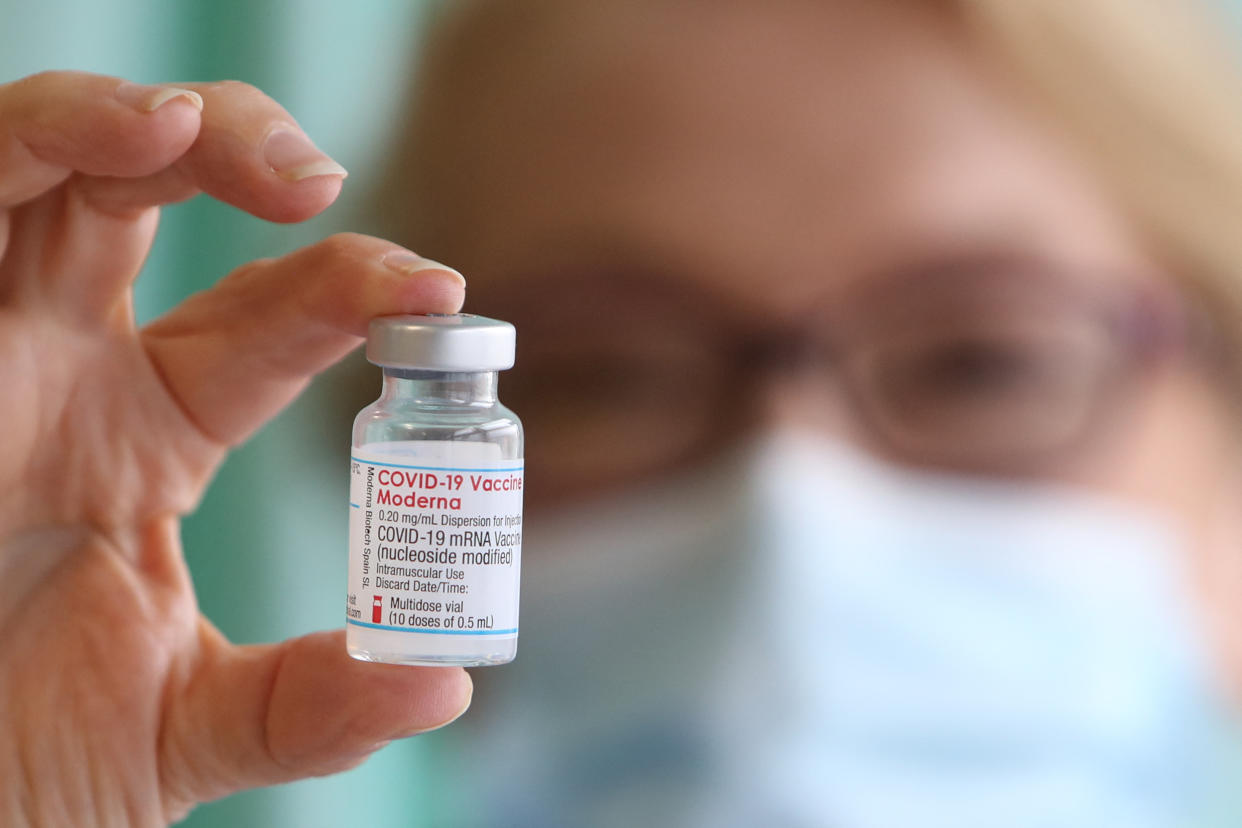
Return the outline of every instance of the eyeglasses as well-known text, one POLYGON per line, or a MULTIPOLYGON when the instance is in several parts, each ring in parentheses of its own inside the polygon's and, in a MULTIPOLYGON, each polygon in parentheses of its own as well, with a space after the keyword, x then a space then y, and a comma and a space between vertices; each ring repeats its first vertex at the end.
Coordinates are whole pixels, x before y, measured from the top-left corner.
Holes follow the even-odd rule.
POLYGON ((1147 365, 1181 347, 1186 339, 1185 315, 1171 293, 1137 288, 1088 289, 1042 274, 972 273, 872 286, 821 312, 810 312, 786 329, 759 331, 707 328, 602 309, 596 325, 570 333, 548 325, 520 325, 518 367, 506 381, 505 395, 527 422, 531 466, 546 465, 561 479, 593 480, 658 470, 712 450, 733 439, 753 423, 752 403, 764 378, 777 374, 809 376, 836 391, 867 446, 899 462, 989 473, 1035 473, 1086 442, 1106 422, 1147 365))

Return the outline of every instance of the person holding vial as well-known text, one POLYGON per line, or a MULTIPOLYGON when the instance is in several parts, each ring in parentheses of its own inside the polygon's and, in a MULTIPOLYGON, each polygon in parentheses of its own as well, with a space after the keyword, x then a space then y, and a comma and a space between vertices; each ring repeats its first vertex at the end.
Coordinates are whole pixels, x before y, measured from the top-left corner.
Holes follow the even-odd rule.
POLYGON ((1236 47, 1208 4, 1024 0, 818 2, 479 0, 455 4, 430 39, 391 201, 395 238, 460 266, 471 276, 471 307, 512 321, 522 333, 505 395, 527 424, 529 473, 521 655, 503 674, 484 676, 472 715, 444 737, 458 749, 461 825, 1236 826, 1242 680, 1242 417, 1242 99, 1236 47))

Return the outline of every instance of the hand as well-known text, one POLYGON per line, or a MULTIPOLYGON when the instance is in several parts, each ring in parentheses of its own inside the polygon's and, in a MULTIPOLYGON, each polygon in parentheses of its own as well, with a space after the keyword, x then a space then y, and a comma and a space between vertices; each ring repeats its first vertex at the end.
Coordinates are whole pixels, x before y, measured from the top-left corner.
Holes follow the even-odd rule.
POLYGON ((269 220, 288 222, 315 216, 336 198, 345 172, 314 148, 284 109, 243 83, 194 84, 181 91, 59 71, 0 86, 0 717, 0 825, 156 825, 178 818, 195 804, 245 788, 345 770, 390 740, 444 724, 465 711, 472 689, 464 670, 366 664, 349 659, 339 630, 265 646, 232 646, 198 611, 179 542, 179 517, 192 511, 222 456, 293 398, 313 375, 355 348, 375 315, 456 311, 464 300, 461 277, 380 239, 342 234, 281 258, 252 262, 143 329, 135 326, 129 290, 156 233, 159 206, 202 192, 269 220))

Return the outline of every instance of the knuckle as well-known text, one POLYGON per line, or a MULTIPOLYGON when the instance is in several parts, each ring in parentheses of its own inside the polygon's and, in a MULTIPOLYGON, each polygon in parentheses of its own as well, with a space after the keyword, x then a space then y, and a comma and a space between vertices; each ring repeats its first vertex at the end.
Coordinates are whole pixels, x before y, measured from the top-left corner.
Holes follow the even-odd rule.
POLYGON ((22 78, 18 83, 34 85, 80 80, 90 77, 87 73, 69 70, 43 70, 22 78))
POLYGON ((0 91, 8 91, 18 98, 27 97, 33 100, 42 97, 42 91, 70 83, 83 81, 91 77, 88 73, 69 70, 44 70, 23 77, 8 84, 0 85, 0 91))
POLYGON ((8 85, 10 89, 18 90, 36 87, 56 82, 60 74, 60 70, 45 70, 28 75, 19 79, 8 85))
POLYGON ((366 301, 368 275, 373 271, 368 265, 375 260, 376 239, 359 233, 341 232, 324 238, 310 249, 316 261, 314 268, 308 269, 309 278, 302 280, 300 287, 304 312, 332 327, 348 327, 366 301))
POLYGON ((326 237, 315 245, 319 254, 333 261, 358 260, 372 241, 370 237, 355 232, 339 232, 326 237))
POLYGON ((236 94, 240 95, 253 94, 262 94, 258 88, 246 82, 232 79, 217 81, 209 85, 207 89, 213 92, 220 92, 228 94, 236 94))
POLYGON ((235 281, 242 282, 250 280, 270 269, 278 260, 273 257, 262 257, 247 262, 236 268, 229 276, 235 281))
POLYGON ((222 297, 228 297, 235 302, 245 302, 256 290, 261 291, 279 260, 271 256, 248 261, 229 272, 218 284, 216 290, 197 294, 187 299, 187 304, 195 301, 206 302, 208 306, 222 297))
POLYGON ((250 83, 238 80, 229 79, 215 82, 207 86, 205 91, 213 96, 243 107, 252 107, 260 110, 279 105, 260 88, 250 83))

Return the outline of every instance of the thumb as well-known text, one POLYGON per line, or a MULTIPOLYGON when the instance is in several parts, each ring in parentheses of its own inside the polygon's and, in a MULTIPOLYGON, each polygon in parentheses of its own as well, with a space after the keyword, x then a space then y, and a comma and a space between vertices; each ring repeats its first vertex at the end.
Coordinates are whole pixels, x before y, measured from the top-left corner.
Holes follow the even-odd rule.
POLYGON ((172 816, 195 805, 243 789, 342 771, 356 765, 389 741, 440 727, 459 717, 470 704, 473 683, 461 668, 400 666, 360 662, 347 655, 343 631, 317 633, 274 645, 236 646, 226 643, 213 628, 203 634, 216 637, 203 648, 209 653, 175 699, 170 699, 160 745, 161 770, 166 808, 172 816))

